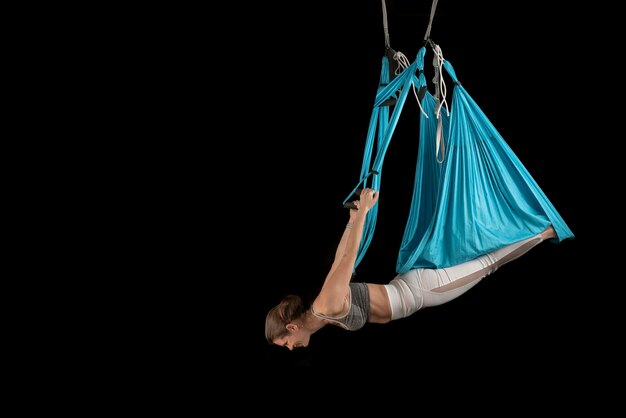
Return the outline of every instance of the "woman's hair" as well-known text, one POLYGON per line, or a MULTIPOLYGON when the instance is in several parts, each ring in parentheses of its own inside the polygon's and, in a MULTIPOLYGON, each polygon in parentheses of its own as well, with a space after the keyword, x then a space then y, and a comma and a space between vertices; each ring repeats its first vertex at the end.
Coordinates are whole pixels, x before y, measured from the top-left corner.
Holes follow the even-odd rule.
POLYGON ((307 310, 301 297, 296 295, 286 295, 281 301, 281 302, 269 311, 266 317, 265 328, 265 335, 268 342, 272 344, 275 339, 285 336, 287 333, 286 325, 293 322, 301 317, 307 310))

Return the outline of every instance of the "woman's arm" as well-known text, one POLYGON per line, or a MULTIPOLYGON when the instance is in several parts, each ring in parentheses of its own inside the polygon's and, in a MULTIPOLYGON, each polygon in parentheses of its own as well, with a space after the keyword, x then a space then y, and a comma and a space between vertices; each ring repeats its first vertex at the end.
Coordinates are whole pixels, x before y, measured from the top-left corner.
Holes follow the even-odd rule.
POLYGON ((356 205, 357 209, 350 209, 350 215, 348 223, 345 228, 342 235, 336 251, 334 260, 329 273, 330 274, 335 270, 345 251, 349 235, 353 226, 356 216, 358 212, 358 208, 360 204, 359 200, 352 202, 356 205))
POLYGON ((358 205, 358 209, 352 219, 352 227, 348 228, 344 231, 345 239, 345 247, 341 250, 342 245, 338 246, 337 257, 329 273, 326 278, 319 294, 314 303, 315 310, 321 313, 332 316, 344 313, 345 309, 345 303, 349 290, 349 285, 357 258, 358 252, 362 237, 366 218, 368 212, 378 200, 378 193, 371 189, 364 189, 361 193, 358 205))

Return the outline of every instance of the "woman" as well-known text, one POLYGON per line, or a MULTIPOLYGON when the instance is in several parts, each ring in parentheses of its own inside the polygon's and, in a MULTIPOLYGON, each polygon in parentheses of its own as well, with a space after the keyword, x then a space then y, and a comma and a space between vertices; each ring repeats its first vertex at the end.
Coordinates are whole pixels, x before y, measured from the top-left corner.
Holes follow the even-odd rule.
POLYGON ((500 266, 522 255, 541 242, 557 236, 551 226, 541 233, 456 266, 438 269, 419 268, 397 276, 387 285, 351 282, 367 213, 377 202, 379 193, 370 188, 362 190, 350 213, 350 219, 339 243, 333 264, 318 295, 308 309, 299 296, 289 295, 267 313, 265 328, 266 339, 271 344, 285 347, 289 349, 308 346, 312 334, 329 324, 353 331, 361 328, 367 323, 384 323, 406 317, 423 308, 440 305, 460 296, 500 266))

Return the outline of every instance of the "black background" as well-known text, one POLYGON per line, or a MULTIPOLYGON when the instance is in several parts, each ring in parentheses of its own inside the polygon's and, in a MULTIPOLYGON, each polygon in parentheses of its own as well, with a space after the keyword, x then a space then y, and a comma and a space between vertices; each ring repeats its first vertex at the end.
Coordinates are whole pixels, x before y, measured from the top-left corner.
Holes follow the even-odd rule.
MULTIPOLYGON (((249 109, 254 130, 245 151, 255 153, 253 165, 259 171, 243 199, 258 207, 251 211, 254 219, 240 242, 240 252, 249 265, 233 270, 234 289, 249 290, 251 315, 244 328, 250 335, 245 350, 259 367, 311 369, 358 367, 372 362, 383 368, 414 370, 494 366, 529 372, 538 358, 549 360, 558 371, 569 366, 560 350, 576 343, 585 323, 585 296, 577 277, 586 255, 582 249, 589 237, 583 207, 591 192, 582 161, 586 116, 569 69, 576 68, 581 38, 577 16, 569 16, 567 10, 550 11, 530 2, 439 2, 430 38, 440 45, 464 86, 507 141, 576 235, 576 239, 556 245, 545 244, 488 278, 458 300, 437 308, 420 312, 407 319, 384 325, 369 325, 354 333, 327 326, 313 336, 309 348, 295 352, 267 345, 263 336, 264 314, 286 294, 295 292, 310 300, 321 287, 348 215, 340 204, 357 182, 384 46, 381 2, 363 1, 337 8, 320 4, 285 11, 286 15, 266 29, 274 35, 252 65, 249 109)), ((358 281, 386 283, 394 277, 397 251, 409 209, 416 157, 419 110, 413 100, 408 100, 385 158, 378 222, 373 243, 357 271, 358 281)), ((391 47, 413 59, 421 45, 430 13, 430 2, 387 1, 391 47)), ((262 30, 261 41, 268 41, 267 33, 262 30)), ((427 69, 433 53, 427 52, 427 69)))
MULTIPOLYGON (((355 333, 328 326, 312 336, 310 347, 292 352, 266 343, 264 336, 265 313, 290 292, 312 301, 323 282, 349 214, 341 203, 357 183, 384 50, 382 10, 380 0, 233 4, 233 10, 219 10, 199 29, 188 33, 193 59, 205 73, 197 99, 202 103, 187 118, 199 117, 204 130, 190 136, 183 125, 178 135, 192 138, 187 161, 177 162, 189 180, 179 185, 180 203, 191 212, 180 223, 186 239, 179 244, 181 287, 168 311, 176 320, 164 321, 180 351, 190 353, 177 359, 200 376, 220 374, 220 381, 236 391, 239 384, 285 378, 285 391, 291 388, 290 380, 330 379, 335 384, 350 376, 365 384, 384 387, 403 376, 421 383, 442 375, 451 382, 480 377, 495 381, 537 377, 545 387, 599 370, 585 346, 603 347, 607 334, 598 327, 599 296, 589 290, 606 260, 597 257, 599 209, 604 201, 597 181, 604 130, 596 111, 604 106, 588 90, 601 87, 586 70, 594 67, 588 23, 596 18, 589 6, 548 7, 543 2, 439 1, 430 36, 453 66, 460 81, 515 152, 576 236, 559 244, 545 243, 503 268, 454 301, 384 325, 369 324, 355 333)), ((409 96, 386 156, 376 233, 366 256, 357 269, 357 281, 387 283, 394 277, 397 252, 408 214, 416 159, 419 109, 409 96)), ((413 60, 423 42, 432 2, 387 1, 391 47, 413 60)), ((433 54, 428 49, 427 69, 433 54)), ((453 90, 448 78, 449 101, 453 90)))

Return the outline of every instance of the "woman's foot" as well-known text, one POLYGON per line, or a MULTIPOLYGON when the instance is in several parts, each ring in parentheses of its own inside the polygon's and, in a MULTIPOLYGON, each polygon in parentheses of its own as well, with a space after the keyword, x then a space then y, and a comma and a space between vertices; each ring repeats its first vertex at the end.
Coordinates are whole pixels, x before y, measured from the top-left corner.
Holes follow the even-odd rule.
POLYGON ((551 226, 548 227, 548 228, 541 233, 542 239, 542 240, 546 240, 557 237, 557 235, 553 227, 551 226))

